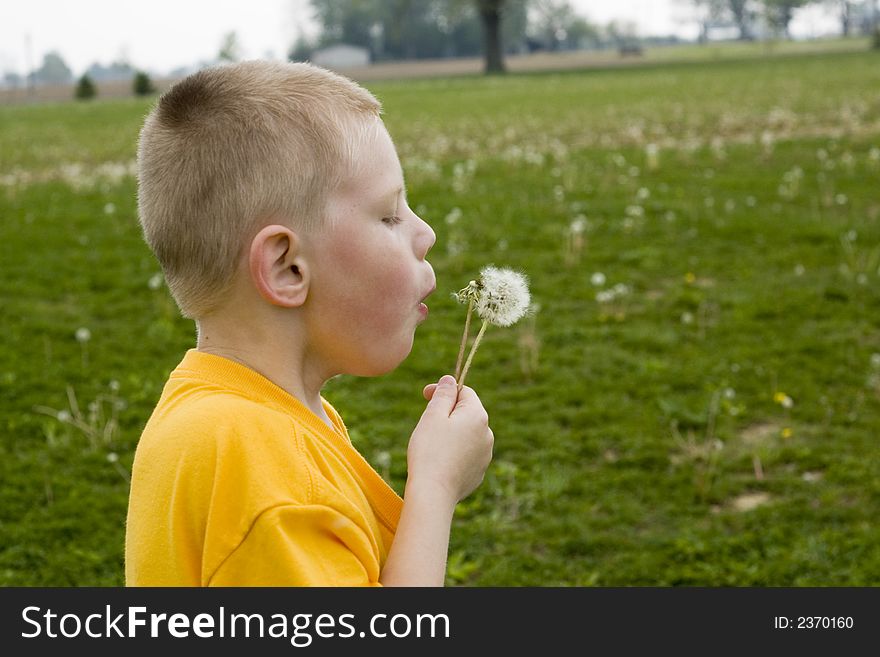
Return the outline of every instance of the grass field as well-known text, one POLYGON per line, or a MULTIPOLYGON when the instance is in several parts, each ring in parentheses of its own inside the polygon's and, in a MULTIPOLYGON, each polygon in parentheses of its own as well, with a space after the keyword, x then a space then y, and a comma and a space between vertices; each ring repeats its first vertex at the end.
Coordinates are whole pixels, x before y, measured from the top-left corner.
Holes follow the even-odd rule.
MULTIPOLYGON (((660 65, 613 70, 367 83, 380 99, 406 171, 410 205, 434 226, 438 239, 431 256, 439 285, 410 357, 395 373, 376 379, 336 378, 324 392, 344 416, 357 446, 399 492, 404 482, 406 441, 424 406, 420 388, 453 368, 465 312, 447 294, 464 286, 484 264, 512 266, 529 274, 538 312, 511 329, 490 329, 468 378, 491 414, 496 454, 483 486, 458 507, 450 550, 448 583, 467 585, 880 585, 880 285, 880 53, 859 52, 660 65)), ((179 318, 137 224, 133 172, 136 135, 149 102, 123 100, 0 108, 0 397, 0 585, 120 585, 129 470, 136 442, 168 375, 194 341, 194 324, 179 318)))

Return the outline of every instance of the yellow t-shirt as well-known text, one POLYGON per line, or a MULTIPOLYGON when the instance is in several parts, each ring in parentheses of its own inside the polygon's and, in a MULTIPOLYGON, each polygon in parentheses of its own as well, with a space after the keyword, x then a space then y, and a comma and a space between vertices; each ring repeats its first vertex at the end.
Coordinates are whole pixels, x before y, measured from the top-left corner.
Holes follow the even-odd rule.
POLYGON ((191 349, 171 375, 138 443, 133 466, 126 533, 125 572, 127 586, 344 586, 377 585, 400 515, 403 502, 354 448, 342 420, 327 400, 321 402, 335 426, 334 430, 296 398, 260 374, 229 359, 191 349))

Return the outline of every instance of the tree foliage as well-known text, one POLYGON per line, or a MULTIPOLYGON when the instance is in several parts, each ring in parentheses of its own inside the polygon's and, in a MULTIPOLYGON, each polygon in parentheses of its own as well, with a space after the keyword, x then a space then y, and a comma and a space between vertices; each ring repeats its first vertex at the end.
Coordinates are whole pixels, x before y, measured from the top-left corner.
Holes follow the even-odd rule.
POLYGON ((74 77, 71 70, 57 51, 53 51, 44 55, 42 65, 34 73, 34 77, 37 82, 49 84, 62 84, 70 82, 74 77))
POLYGON ((74 93, 75 98, 79 100, 86 100, 94 98, 97 94, 96 86, 88 74, 84 74, 78 81, 74 93))
MULTIPOLYGON (((311 40, 301 35, 288 54, 292 60, 305 60, 316 49, 335 44, 344 43, 369 49, 372 61, 421 58, 462 57, 479 55, 483 50, 483 24, 480 19, 483 0, 312 0, 311 5, 320 30, 317 38, 311 40)), ((518 52, 525 48, 527 21, 527 0, 504 0, 503 5, 503 19, 500 25, 500 40, 504 52, 518 52)))

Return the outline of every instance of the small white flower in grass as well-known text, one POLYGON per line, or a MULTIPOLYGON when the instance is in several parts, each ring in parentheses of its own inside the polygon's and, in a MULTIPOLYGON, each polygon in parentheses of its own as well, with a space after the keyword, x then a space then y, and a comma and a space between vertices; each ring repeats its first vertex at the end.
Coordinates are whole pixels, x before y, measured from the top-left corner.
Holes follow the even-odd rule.
POLYGON ((91 333, 89 329, 84 327, 80 327, 82 328, 77 329, 75 335, 77 341, 81 343, 85 343, 89 341, 91 337, 91 333))
POLYGON ((150 290, 157 290, 161 288, 163 281, 163 277, 161 273, 157 273, 150 277, 148 282, 148 286, 150 290))
POLYGON ((597 286, 601 286, 605 284, 606 280, 606 276, 601 272, 594 272, 591 277, 591 281, 592 285, 597 286))
POLYGON ((116 208, 115 204, 111 203, 107 203, 104 207, 104 213, 108 215, 112 215, 116 212, 116 208))
POLYGON ((61 422, 70 422, 72 418, 71 414, 67 410, 62 410, 57 412, 57 420, 61 422))
POLYGON ((479 280, 473 280, 464 288, 453 295, 460 303, 468 303, 468 312, 456 366, 455 375, 460 390, 463 385, 474 356, 489 324, 505 327, 510 326, 520 320, 529 310, 531 298, 529 290, 527 276, 507 268, 498 268, 490 265, 482 268, 479 280), (474 309, 483 321, 482 325, 472 345, 463 369, 461 365, 468 336, 471 316, 474 309))
POLYGON ((119 458, 117 453, 113 452, 109 452, 106 456, 107 461, 111 463, 115 463, 118 462, 119 458))
POLYGON ((648 168, 653 170, 658 168, 659 164, 659 147, 655 143, 650 143, 645 146, 645 151, 648 168))

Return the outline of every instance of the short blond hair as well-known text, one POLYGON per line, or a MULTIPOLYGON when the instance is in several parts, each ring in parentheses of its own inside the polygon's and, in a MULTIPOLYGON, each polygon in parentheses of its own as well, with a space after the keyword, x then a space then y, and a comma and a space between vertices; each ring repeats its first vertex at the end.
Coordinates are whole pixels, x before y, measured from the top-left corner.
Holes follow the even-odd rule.
POLYGON ((170 290, 183 316, 194 320, 218 310, 230 288, 247 239, 270 217, 293 228, 313 229, 321 227, 329 196, 357 169, 360 149, 381 125, 381 104, 372 94, 349 79, 310 64, 252 61, 206 69, 184 78, 163 94, 145 121, 138 144, 138 196, 139 218, 146 240, 159 261, 170 290))

